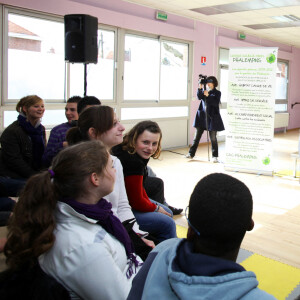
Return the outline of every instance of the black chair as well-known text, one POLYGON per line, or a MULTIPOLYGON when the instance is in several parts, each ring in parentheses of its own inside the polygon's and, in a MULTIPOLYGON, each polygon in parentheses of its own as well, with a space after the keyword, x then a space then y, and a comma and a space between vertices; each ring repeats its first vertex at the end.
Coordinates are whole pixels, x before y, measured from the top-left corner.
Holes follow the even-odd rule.
POLYGON ((67 290, 59 283, 53 278, 45 273, 40 267, 38 263, 33 268, 29 268, 23 267, 22 269, 13 272, 9 270, 4 271, 0 273, 0 300, 42 300, 69 300, 71 299, 67 290))

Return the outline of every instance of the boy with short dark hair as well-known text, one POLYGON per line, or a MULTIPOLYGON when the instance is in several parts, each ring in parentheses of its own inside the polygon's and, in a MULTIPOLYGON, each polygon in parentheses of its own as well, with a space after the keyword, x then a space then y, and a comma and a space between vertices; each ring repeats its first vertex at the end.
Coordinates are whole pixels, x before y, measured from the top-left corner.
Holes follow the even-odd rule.
POLYGON ((48 168, 51 164, 52 160, 58 153, 63 148, 67 131, 71 128, 77 124, 73 122, 78 121, 78 116, 77 107, 78 103, 83 99, 79 96, 73 96, 67 100, 65 111, 65 115, 67 119, 67 122, 58 125, 54 127, 51 131, 47 146, 43 155, 43 165, 48 168))
POLYGON ((207 176, 198 182, 190 198, 189 211, 187 218, 189 225, 187 239, 170 239, 159 244, 150 254, 134 280, 128 300, 141 299, 145 300, 162 299, 204 299, 208 300, 231 299, 255 300, 263 299, 270 300, 275 298, 257 287, 258 282, 254 273, 246 270, 236 262, 239 249, 246 232, 253 229, 252 211, 253 207, 252 195, 246 185, 237 179, 225 174, 215 173, 207 176))

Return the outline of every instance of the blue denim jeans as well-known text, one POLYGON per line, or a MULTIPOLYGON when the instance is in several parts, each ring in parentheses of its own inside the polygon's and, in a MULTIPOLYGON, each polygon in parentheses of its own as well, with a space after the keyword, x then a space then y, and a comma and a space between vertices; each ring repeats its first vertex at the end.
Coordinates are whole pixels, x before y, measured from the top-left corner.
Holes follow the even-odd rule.
MULTIPOLYGON (((170 217, 164 214, 157 212, 143 212, 132 210, 138 223, 141 230, 148 232, 152 235, 156 237, 160 241, 172 238, 177 237, 176 232, 176 226, 174 220, 170 217)), ((150 199, 150 201, 163 207, 165 211, 169 213, 173 216, 171 210, 167 207, 150 199)))

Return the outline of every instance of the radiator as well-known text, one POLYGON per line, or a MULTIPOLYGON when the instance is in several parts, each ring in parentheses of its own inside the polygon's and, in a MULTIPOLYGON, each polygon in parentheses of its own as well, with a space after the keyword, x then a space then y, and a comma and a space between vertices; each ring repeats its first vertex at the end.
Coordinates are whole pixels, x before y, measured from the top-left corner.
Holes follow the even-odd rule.
POLYGON ((274 129, 279 128, 285 128, 285 131, 288 126, 289 122, 289 113, 285 112, 287 113, 275 113, 274 128, 274 129))

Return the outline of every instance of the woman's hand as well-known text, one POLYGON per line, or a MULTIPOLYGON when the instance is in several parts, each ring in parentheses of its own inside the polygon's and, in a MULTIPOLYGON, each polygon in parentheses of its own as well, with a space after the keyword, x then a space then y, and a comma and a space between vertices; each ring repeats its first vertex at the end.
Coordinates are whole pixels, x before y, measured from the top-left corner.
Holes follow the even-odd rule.
POLYGON ((141 238, 145 244, 153 249, 154 247, 155 249, 155 245, 153 241, 143 238, 141 238))
POLYGON ((158 212, 166 215, 170 217, 171 217, 171 214, 164 210, 162 206, 159 206, 158 212))
POLYGON ((204 96, 208 97, 209 95, 209 93, 206 89, 204 92, 204 96))

